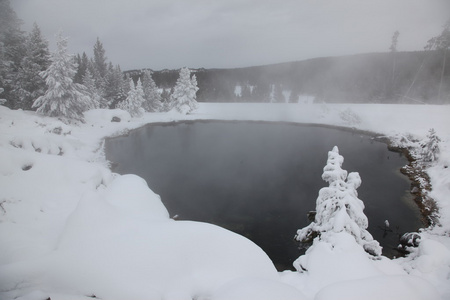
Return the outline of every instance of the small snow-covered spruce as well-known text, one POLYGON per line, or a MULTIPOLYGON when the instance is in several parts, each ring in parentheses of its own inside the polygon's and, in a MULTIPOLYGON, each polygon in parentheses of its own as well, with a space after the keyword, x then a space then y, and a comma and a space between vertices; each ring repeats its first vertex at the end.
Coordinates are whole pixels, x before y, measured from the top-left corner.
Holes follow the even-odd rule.
POLYGON ((377 256, 381 255, 382 249, 378 242, 374 240, 371 234, 366 230, 368 226, 368 220, 366 216, 363 212, 364 208, 364 204, 359 198, 356 190, 361 184, 361 179, 358 172, 353 172, 349 173, 341 168, 344 158, 339 153, 338 147, 336 145, 332 150, 328 152, 328 159, 322 175, 322 179, 329 183, 329 187, 322 188, 316 201, 316 213, 314 222, 304 228, 298 230, 295 238, 301 242, 309 241, 314 238, 325 239, 332 235, 343 231, 349 233, 355 238, 356 242, 362 246, 366 252, 372 255, 377 256))
POLYGON ((144 100, 144 94, 141 83, 140 78, 135 86, 133 81, 130 77, 129 86, 130 84, 130 89, 125 100, 119 103, 117 107, 126 111, 129 112, 132 117, 140 117, 143 115, 143 111, 142 104, 144 100))
POLYGON ((436 134, 435 130, 432 127, 427 134, 427 139, 421 143, 422 151, 422 160, 425 162, 433 162, 437 160, 439 155, 440 151, 439 147, 440 139, 436 134))
POLYGON ((60 117, 64 119, 83 121, 83 112, 87 110, 95 107, 95 102, 89 96, 89 94, 84 86, 73 82, 73 78, 76 72, 76 64, 72 55, 67 53, 67 38, 63 37, 61 33, 57 33, 57 50, 52 54, 50 67, 39 74, 44 78, 48 88, 44 95, 34 101, 33 107, 37 108, 37 112, 54 117, 60 117))
POLYGON ((145 111, 150 112, 157 112, 162 110, 161 96, 155 83, 152 77, 152 74, 150 70, 146 70, 143 76, 142 83, 144 94, 144 98, 143 107, 145 111))
POLYGON ((170 98, 170 109, 174 108, 179 112, 185 114, 189 113, 196 109, 198 105, 196 99, 196 93, 198 90, 196 77, 194 74, 191 78, 190 73, 192 72, 187 68, 182 68, 179 73, 179 77, 173 92, 170 98))

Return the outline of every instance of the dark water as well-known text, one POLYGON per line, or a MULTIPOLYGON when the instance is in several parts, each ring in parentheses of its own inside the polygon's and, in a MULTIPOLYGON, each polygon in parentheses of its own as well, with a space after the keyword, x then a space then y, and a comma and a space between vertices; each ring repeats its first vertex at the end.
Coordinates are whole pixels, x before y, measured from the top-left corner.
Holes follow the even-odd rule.
POLYGON ((420 214, 409 193, 410 182, 398 170, 408 162, 400 154, 388 151, 386 145, 367 136, 337 129, 287 124, 244 122, 195 122, 148 126, 131 132, 128 136, 108 139, 106 143, 106 158, 115 163, 114 171, 121 174, 134 173, 146 179, 150 188, 160 195, 171 216, 178 215, 182 219, 209 222, 222 226, 247 237, 264 249, 279 269, 290 269, 294 260, 300 255, 297 244, 293 240, 296 230, 309 224, 305 213, 314 209, 319 189, 327 185, 320 177, 327 160, 327 152, 337 145, 344 159, 343 170, 359 172, 362 179, 362 186, 358 189, 359 197, 366 205, 365 213, 369 219, 369 231, 382 244, 385 255, 395 255, 394 249, 398 243, 398 234, 416 230, 421 227, 420 214), (385 219, 390 221, 391 232, 385 232, 383 228, 385 219))

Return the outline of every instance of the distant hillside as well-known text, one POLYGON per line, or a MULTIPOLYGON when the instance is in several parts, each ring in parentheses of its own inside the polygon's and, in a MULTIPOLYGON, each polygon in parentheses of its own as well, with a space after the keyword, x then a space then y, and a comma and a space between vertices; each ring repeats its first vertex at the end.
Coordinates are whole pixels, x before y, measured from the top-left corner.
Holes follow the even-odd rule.
MULTIPOLYGON (((350 56, 318 58, 301 61, 262 66, 231 69, 194 69, 198 81, 199 89, 197 96, 198 101, 205 102, 257 102, 284 101, 297 102, 299 97, 306 95, 314 97, 316 102, 391 103, 450 103, 450 57, 443 72, 443 52, 433 51, 380 53, 354 55, 350 56)), ((153 72, 153 78, 159 87, 169 89, 174 86, 177 79, 179 70, 162 70, 153 72)), ((142 74, 142 70, 126 71, 136 79, 142 74)))

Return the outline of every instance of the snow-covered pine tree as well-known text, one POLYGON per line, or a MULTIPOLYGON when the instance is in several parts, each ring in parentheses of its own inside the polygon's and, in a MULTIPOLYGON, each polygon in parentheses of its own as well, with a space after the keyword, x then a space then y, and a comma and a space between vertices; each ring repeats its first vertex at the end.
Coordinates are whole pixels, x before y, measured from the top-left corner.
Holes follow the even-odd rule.
POLYGON ((187 67, 180 69, 179 77, 177 81, 173 92, 170 98, 170 109, 174 108, 179 112, 185 114, 189 113, 196 109, 198 105, 196 99, 196 93, 198 90, 196 77, 194 74, 191 79, 190 75, 191 71, 187 67))
POLYGON ((341 168, 344 158, 339 153, 338 147, 336 145, 332 150, 328 152, 328 159, 322 175, 322 179, 329 183, 329 187, 322 188, 319 193, 316 203, 316 211, 315 220, 308 226, 297 231, 296 239, 301 242, 308 241, 317 236, 319 239, 328 238, 332 235, 341 232, 346 232, 350 234, 355 238, 356 242, 362 246, 365 251, 375 256, 381 255, 382 248, 367 230, 368 224, 368 220, 364 213, 364 204, 359 198, 356 190, 361 184, 361 178, 357 172, 353 172, 349 174, 341 168))
POLYGON ((129 82, 130 88, 126 99, 118 104, 117 107, 126 111, 129 112, 132 117, 141 117, 144 111, 142 107, 142 104, 144 100, 144 94, 141 83, 140 78, 135 87, 133 80, 130 78, 129 82))
POLYGON ((124 81, 124 77, 119 65, 115 66, 111 63, 109 63, 108 70, 105 81, 107 85, 106 85, 104 97, 108 103, 108 107, 114 107, 117 103, 126 99, 127 93, 122 91, 125 84, 129 89, 129 81, 124 81))
POLYGON ((83 78, 85 74, 88 67, 89 61, 89 60, 86 53, 84 51, 80 57, 79 53, 76 58, 77 67, 77 71, 75 76, 74 77, 74 82, 77 83, 82 84, 83 82, 83 78))
POLYGON ((100 96, 100 93, 97 88, 95 84, 95 81, 92 75, 89 70, 87 68, 83 77, 83 84, 86 88, 89 95, 93 101, 93 108, 104 108, 105 103, 104 99, 100 96))
POLYGON ((441 141, 439 137, 436 135, 436 131, 432 127, 427 134, 427 139, 421 143, 422 151, 422 160, 425 162, 433 162, 437 160, 440 152, 439 145, 440 141, 441 141))
POLYGON ((101 79, 105 78, 108 70, 107 58, 105 54, 106 52, 103 46, 98 37, 97 38, 96 43, 94 46, 93 51, 94 55, 93 62, 95 68, 98 72, 101 79))
POLYGON ((145 70, 143 76, 142 84, 144 93, 144 98, 143 107, 145 111, 150 112, 159 112, 162 108, 161 96, 155 83, 152 77, 152 74, 150 70, 145 70))
POLYGON ((102 43, 100 41, 98 37, 94 45, 93 50, 94 56, 90 59, 88 64, 88 68, 92 75, 94 79, 99 94, 102 98, 106 98, 106 90, 108 86, 107 78, 108 68, 107 58, 105 54, 106 52, 104 48, 102 43))
POLYGON ((134 89, 134 84, 132 85, 130 84, 130 80, 132 80, 128 73, 126 74, 125 74, 122 81, 122 85, 120 87, 120 92, 118 96, 116 107, 118 108, 118 106, 121 102, 125 101, 128 96, 129 91, 130 92, 132 86, 134 89))
POLYGON ((17 88, 16 84, 18 71, 22 60, 25 55, 25 45, 26 37, 24 33, 21 29, 22 22, 11 7, 9 0, 2 0, 0 3, 0 87, 4 88, 4 92, 3 97, 7 99, 6 105, 11 108, 17 107, 19 96, 14 92, 17 88))
POLYGON ((47 69, 50 64, 50 56, 48 47, 48 43, 42 36, 40 29, 36 23, 34 23, 33 29, 27 37, 26 44, 26 52, 18 71, 14 93, 18 95, 19 100, 16 104, 16 108, 20 108, 28 110, 32 108, 33 103, 36 99, 45 94, 46 86, 44 79, 39 74, 47 69))
POLYGON ((95 103, 88 95, 86 88, 82 85, 73 82, 73 78, 76 72, 76 64, 74 61, 73 56, 67 53, 67 45, 68 41, 61 32, 57 34, 57 50, 52 54, 50 66, 44 71, 40 73, 45 80, 48 87, 46 93, 34 101, 33 107, 37 108, 37 112, 50 116, 83 121, 83 112, 87 110, 95 107, 95 103))

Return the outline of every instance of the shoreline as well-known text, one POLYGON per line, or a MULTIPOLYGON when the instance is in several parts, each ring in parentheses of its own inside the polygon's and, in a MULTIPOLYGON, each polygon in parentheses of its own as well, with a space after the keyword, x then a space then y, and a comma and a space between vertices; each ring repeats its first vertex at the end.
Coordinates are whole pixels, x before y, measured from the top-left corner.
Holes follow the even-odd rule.
MULTIPOLYGON (((379 142, 384 143, 389 151, 403 154, 409 163, 398 170, 409 179, 411 187, 409 191, 413 196, 413 200, 419 209, 422 222, 424 226, 418 229, 417 232, 423 229, 427 229, 439 224, 439 211, 435 200, 428 195, 428 192, 431 191, 431 185, 430 178, 424 169, 420 169, 417 165, 417 161, 414 157, 411 150, 404 146, 394 146, 395 140, 391 137, 367 130, 358 129, 354 127, 350 127, 335 125, 315 123, 306 123, 291 121, 245 120, 204 119, 196 119, 182 120, 183 119, 164 122, 150 122, 129 130, 127 132, 116 135, 105 137, 102 141, 102 143, 110 139, 121 137, 125 137, 129 135, 133 132, 149 126, 175 126, 179 124, 206 123, 216 122, 223 123, 246 123, 277 124, 299 126, 324 128, 340 130, 354 134, 358 134, 365 135, 379 142)), ((110 166, 110 170, 113 172, 114 162, 107 161, 110 166)))

